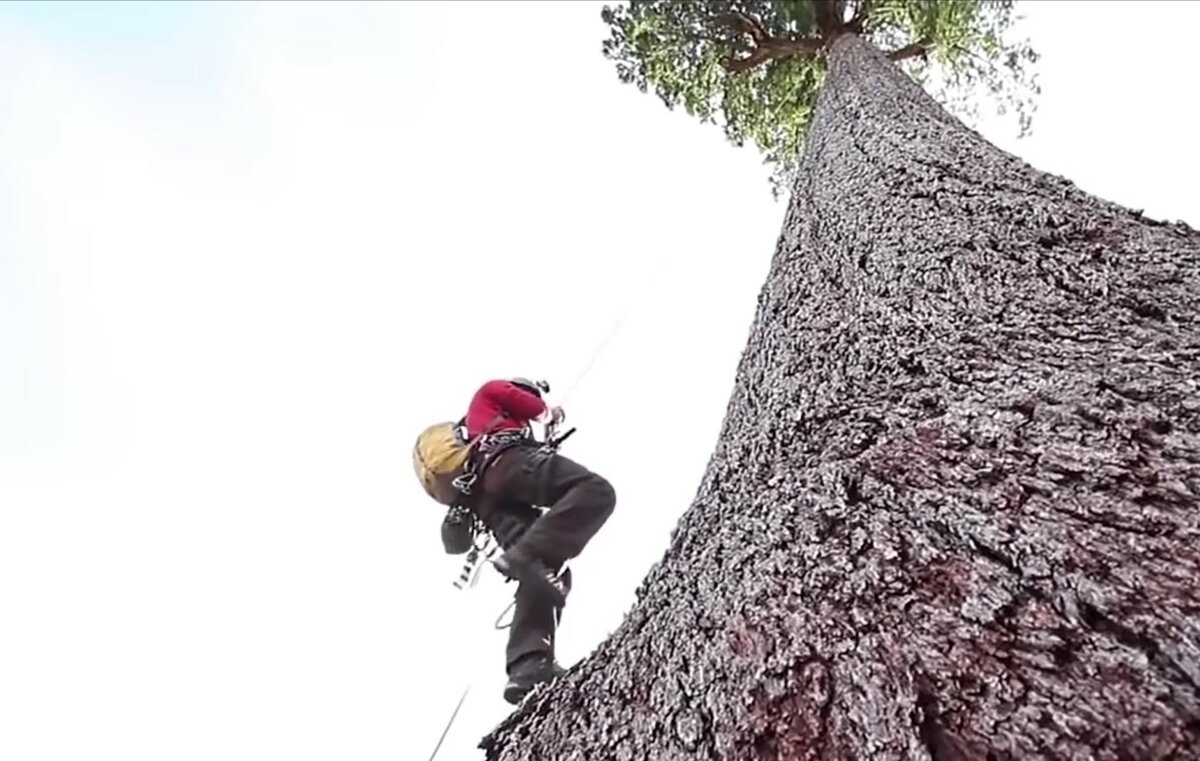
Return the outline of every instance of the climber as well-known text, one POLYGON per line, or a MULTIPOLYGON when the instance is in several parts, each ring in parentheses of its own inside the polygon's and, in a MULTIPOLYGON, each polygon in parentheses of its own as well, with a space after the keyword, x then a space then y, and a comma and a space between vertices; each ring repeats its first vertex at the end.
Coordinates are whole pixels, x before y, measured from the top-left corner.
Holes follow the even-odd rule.
POLYGON ((515 705, 537 684, 559 676, 564 672, 554 659, 554 633, 571 584, 570 571, 561 567, 579 554, 612 514, 617 497, 609 481, 547 447, 535 438, 530 423, 546 421, 551 427, 565 419, 561 407, 548 407, 541 396, 550 389, 547 384, 516 378, 486 382, 475 393, 464 420, 467 438, 479 441, 474 470, 478 478, 460 506, 452 507, 441 527, 445 550, 456 555, 471 548, 473 520, 467 516, 468 512, 494 535, 504 552, 492 562, 500 573, 518 583, 506 658, 509 680, 503 693, 506 700, 515 705))

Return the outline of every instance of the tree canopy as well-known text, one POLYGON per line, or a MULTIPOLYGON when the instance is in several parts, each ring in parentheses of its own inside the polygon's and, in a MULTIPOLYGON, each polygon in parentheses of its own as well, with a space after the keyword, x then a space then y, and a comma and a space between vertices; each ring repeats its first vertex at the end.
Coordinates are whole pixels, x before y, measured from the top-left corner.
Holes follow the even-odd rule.
POLYGON ((615 63, 619 78, 645 92, 652 88, 669 109, 680 106, 703 122, 721 125, 729 141, 740 147, 748 141, 760 148, 772 170, 772 188, 776 196, 790 186, 802 150, 808 123, 825 77, 824 51, 841 33, 856 33, 881 49, 950 109, 966 119, 976 115, 980 91, 996 103, 998 114, 1016 114, 1022 136, 1029 130, 1038 88, 1033 67, 1039 57, 1026 41, 1005 40, 1015 20, 1012 0, 632 0, 620 6, 604 6, 601 15, 611 34, 603 43, 603 54, 615 63))

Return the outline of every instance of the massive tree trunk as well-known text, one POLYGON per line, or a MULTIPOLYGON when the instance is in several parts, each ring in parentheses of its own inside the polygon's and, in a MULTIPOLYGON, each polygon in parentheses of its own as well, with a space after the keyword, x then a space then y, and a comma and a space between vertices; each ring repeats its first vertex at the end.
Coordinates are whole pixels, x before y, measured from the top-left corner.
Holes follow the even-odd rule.
POLYGON ((1200 739, 1200 235, 1099 200, 996 149, 942 110, 872 46, 848 34, 831 48, 831 71, 810 131, 803 166, 743 359, 721 439, 699 492, 623 625, 572 673, 532 697, 481 744, 491 761, 731 759, 1199 759, 1200 739))

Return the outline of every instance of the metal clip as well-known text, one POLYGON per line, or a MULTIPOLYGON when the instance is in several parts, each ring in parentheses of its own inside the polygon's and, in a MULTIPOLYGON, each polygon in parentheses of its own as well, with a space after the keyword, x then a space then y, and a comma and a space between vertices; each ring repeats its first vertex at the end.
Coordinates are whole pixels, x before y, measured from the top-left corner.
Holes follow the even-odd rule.
POLYGON ((473 547, 468 554, 465 560, 460 574, 457 580, 452 585, 457 589, 462 590, 468 583, 479 558, 479 551, 473 547))
POLYGON ((542 450, 548 452, 556 451, 564 441, 576 432, 576 428, 572 427, 564 433, 558 436, 557 431, 552 432, 543 445, 542 450))
POLYGON ((477 476, 473 473, 467 473, 456 478, 452 481, 452 485, 461 492, 467 495, 471 494, 471 487, 476 480, 477 476))
POLYGON ((490 560, 497 552, 499 548, 492 543, 489 537, 481 547, 477 542, 468 553, 461 572, 458 578, 452 585, 460 591, 467 587, 475 587, 483 568, 482 560, 490 560))

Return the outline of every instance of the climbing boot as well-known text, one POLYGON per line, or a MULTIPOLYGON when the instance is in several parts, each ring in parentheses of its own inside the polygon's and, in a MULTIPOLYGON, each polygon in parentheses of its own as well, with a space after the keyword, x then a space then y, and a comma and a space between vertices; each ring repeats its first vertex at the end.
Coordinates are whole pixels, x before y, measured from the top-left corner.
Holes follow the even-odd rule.
POLYGON ((542 654, 534 654, 525 657, 513 664, 509 670, 509 679, 505 686, 503 694, 505 701, 513 705, 518 705, 521 701, 536 685, 550 682, 567 672, 555 662, 553 658, 542 654))

